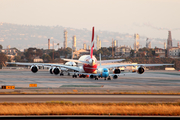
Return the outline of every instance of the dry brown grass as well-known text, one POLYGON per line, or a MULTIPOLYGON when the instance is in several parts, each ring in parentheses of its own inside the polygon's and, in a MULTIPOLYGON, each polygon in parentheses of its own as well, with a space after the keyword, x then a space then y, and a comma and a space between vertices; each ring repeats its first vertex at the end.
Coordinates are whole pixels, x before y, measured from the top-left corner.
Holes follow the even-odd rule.
POLYGON ((159 104, 153 103, 155 104, 139 103, 135 104, 131 103, 98 103, 94 104, 82 103, 61 102, 57 103, 0 103, 0 115, 110 115, 159 115, 180 116, 180 103, 173 103, 159 104))

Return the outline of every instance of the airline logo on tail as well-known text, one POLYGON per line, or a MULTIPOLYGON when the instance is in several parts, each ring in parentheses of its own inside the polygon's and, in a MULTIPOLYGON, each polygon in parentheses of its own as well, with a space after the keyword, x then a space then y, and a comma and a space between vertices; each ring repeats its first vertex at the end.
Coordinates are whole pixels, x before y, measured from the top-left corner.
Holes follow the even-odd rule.
POLYGON ((91 50, 90 55, 92 59, 93 54, 94 42, 94 26, 92 29, 92 35, 91 46, 91 50))

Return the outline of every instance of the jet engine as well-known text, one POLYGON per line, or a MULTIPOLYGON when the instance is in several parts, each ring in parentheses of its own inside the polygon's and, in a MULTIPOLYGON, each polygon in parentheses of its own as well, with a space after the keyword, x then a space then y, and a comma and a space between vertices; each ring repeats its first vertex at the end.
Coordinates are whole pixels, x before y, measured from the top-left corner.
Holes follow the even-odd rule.
POLYGON ((60 73, 60 69, 56 67, 55 66, 52 70, 52 72, 56 75, 60 73))
POLYGON ((65 65, 70 66, 76 66, 76 64, 77 63, 73 62, 69 61, 71 62, 66 62, 65 65))
POLYGON ((36 73, 38 70, 38 66, 36 65, 32 65, 31 67, 31 71, 34 73, 36 73))
POLYGON ((118 77, 119 76, 115 75, 114 74, 113 79, 117 79, 118 77))
POLYGON ((143 72, 145 71, 143 67, 140 67, 137 69, 137 73, 141 74, 145 73, 143 72))
POLYGON ((116 74, 120 74, 121 72, 122 71, 118 68, 114 68, 116 69, 113 69, 113 73, 116 74))
POLYGON ((50 75, 51 74, 53 74, 52 69, 53 68, 49 68, 50 75))
POLYGON ((94 77, 94 75, 90 75, 90 79, 93 79, 94 77))

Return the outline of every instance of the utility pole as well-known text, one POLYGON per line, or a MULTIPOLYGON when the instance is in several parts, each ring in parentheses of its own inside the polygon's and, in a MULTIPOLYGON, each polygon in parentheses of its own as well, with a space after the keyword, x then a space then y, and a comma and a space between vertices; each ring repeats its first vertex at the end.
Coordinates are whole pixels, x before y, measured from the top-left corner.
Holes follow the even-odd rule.
POLYGON ((112 58, 114 58, 114 54, 113 47, 113 38, 112 40, 112 58))

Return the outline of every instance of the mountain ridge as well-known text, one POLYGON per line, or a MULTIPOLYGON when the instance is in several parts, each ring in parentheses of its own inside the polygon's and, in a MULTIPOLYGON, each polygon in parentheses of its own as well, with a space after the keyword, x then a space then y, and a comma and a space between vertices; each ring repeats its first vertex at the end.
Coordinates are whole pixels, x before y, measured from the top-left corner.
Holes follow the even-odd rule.
MULTIPOLYGON (((52 47, 52 43, 54 40, 54 48, 56 49, 58 48, 57 43, 60 43, 59 47, 63 47, 64 35, 64 30, 66 29, 68 33, 68 47, 72 47, 72 38, 75 34, 76 35, 77 47, 77 49, 83 48, 83 43, 87 43, 87 46, 90 45, 92 31, 88 30, 84 28, 82 29, 78 29, 69 27, 57 26, 27 25, 14 24, 10 23, 6 23, 0 22, 0 44, 4 46, 2 47, 5 48, 9 45, 12 47, 16 47, 18 49, 22 50, 27 48, 32 47, 47 49, 48 47, 48 38, 50 38, 51 44, 51 49, 52 47)), ((100 31, 95 31, 95 38, 94 36, 95 44, 95 49, 96 47, 96 35, 99 35, 99 39, 101 40, 102 47, 107 47, 112 46, 112 39, 118 41, 118 46, 123 45, 127 46, 131 46, 133 49, 133 44, 135 40, 133 35, 128 33, 122 33, 114 32, 104 31, 98 30, 100 31)), ((163 45, 164 41, 168 41, 166 40, 158 38, 156 38, 151 40, 152 44, 152 48, 155 46, 163 48, 163 45)), ((145 47, 146 41, 147 36, 141 36, 140 34, 139 44, 140 42, 140 47, 145 47)))

